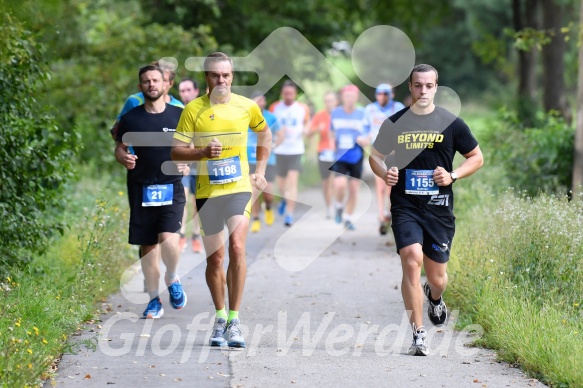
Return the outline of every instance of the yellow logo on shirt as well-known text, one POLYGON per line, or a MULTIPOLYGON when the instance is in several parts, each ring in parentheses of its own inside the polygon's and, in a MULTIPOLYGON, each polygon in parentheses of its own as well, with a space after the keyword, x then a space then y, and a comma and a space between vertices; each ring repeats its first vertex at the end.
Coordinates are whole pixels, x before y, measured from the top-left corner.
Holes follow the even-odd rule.
POLYGON ((438 132, 425 132, 418 131, 413 133, 403 133, 402 135, 398 135, 398 144, 405 144, 406 149, 416 149, 433 148, 435 143, 439 143, 443 142, 444 135, 438 132))

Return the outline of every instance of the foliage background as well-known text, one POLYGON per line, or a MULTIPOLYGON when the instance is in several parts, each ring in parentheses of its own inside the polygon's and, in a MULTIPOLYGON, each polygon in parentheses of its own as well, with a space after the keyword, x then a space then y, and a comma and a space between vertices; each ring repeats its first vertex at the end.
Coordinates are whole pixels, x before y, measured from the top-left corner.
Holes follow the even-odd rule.
MULTIPOLYGON (((403 29, 415 46, 417 62, 431 63, 440 70, 440 84, 454 88, 463 102, 462 115, 477 133, 487 162, 477 178, 460 182, 456 192, 459 221, 456 253, 464 265, 457 268, 452 264, 453 283, 448 297, 467 312, 463 318, 484 325, 488 334, 483 344, 497 349, 506 360, 519 363, 548 383, 583 385, 577 362, 583 356, 570 346, 581 332, 580 272, 580 205, 568 201, 574 132, 568 112, 550 113, 543 109, 543 99, 548 93, 549 72, 540 59, 556 46, 549 44, 553 35, 565 40, 564 48, 550 56, 564 60, 563 85, 555 84, 559 95, 573 105, 577 79, 579 32, 576 0, 460 0, 432 1, 373 0, 284 2, 220 0, 0 0, 0 99, 0 179, 0 295, 6 303, 0 307, 0 380, 19 386, 36 383, 57 355, 67 347, 66 337, 95 312, 93 303, 114 290, 112 271, 132 261, 123 239, 123 185, 124 171, 115 164, 109 130, 126 97, 136 91, 138 67, 166 56, 178 58, 177 78, 191 76, 204 85, 201 74, 188 72, 182 65, 186 58, 220 50, 235 56, 245 56, 277 27, 294 27, 349 75, 353 73, 349 52, 334 51, 333 42, 347 41, 349 47, 368 27, 385 24, 403 29), (521 66, 525 51, 530 53, 535 83, 527 96, 520 94, 521 66), (524 10, 536 4, 535 24, 518 29, 516 20, 524 22, 524 10), (559 16, 557 29, 541 27, 547 16, 559 16), (553 335, 550 342, 540 337, 540 328, 553 335), (49 306, 49 315, 37 306, 49 306), (99 238, 86 234, 98 230, 99 238), (84 299, 71 299, 84 292, 84 299)), ((352 76, 352 80, 372 101, 375 91, 352 76)), ((395 85, 398 99, 408 94, 406 84, 395 85)), ((267 94, 270 102, 278 98, 278 84, 267 94)), ((241 74, 240 83, 253 84, 253 75, 241 74)))

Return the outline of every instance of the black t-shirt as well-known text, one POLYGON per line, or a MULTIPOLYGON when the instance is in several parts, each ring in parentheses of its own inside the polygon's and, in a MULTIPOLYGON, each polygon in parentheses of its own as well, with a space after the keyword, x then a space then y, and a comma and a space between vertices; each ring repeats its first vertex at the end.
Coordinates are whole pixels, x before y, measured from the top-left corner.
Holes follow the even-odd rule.
POLYGON ((128 182, 151 185, 152 184, 163 184, 174 183, 181 180, 182 176, 178 171, 176 165, 171 162, 171 148, 173 140, 173 135, 177 127, 183 108, 167 104, 165 110, 160 113, 148 113, 143 105, 137 106, 122 116, 120 120, 117 135, 117 141, 122 142, 124 139, 126 144, 131 144, 133 139, 136 143, 132 147, 138 158, 134 169, 128 171, 128 182))
POLYGON ((440 215, 453 215, 453 194, 452 185, 439 188, 439 194, 433 195, 406 194, 406 170, 434 170, 439 166, 451 172, 453 168, 453 161, 456 151, 464 155, 473 150, 478 144, 466 123, 461 119, 443 108, 436 106, 432 113, 425 115, 416 115, 408 108, 402 110, 385 120, 374 143, 374 148, 385 155, 395 152, 393 164, 387 167, 395 166, 399 168, 399 180, 391 192, 392 209, 412 207, 418 209, 426 209, 440 215))

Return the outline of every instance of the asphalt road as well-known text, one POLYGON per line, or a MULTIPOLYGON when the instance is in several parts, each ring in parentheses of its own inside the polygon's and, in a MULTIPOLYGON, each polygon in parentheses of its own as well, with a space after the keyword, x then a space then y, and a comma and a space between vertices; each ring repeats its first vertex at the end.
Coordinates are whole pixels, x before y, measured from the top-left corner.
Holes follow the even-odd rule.
POLYGON ((451 319, 446 327, 437 330, 425 319, 429 331, 430 357, 415 357, 405 354, 411 342, 411 332, 403 307, 400 291, 401 267, 390 236, 379 237, 375 209, 370 188, 362 183, 355 231, 347 231, 325 216, 319 190, 311 189, 300 194, 300 218, 292 228, 285 228, 280 217, 272 227, 264 226, 259 233, 249 235, 247 248, 248 274, 241 317, 248 347, 242 350, 209 348, 208 342, 214 311, 204 277, 204 255, 185 252, 181 260, 180 273, 189 301, 183 310, 171 310, 164 292, 165 315, 160 320, 140 320, 148 298, 142 291, 142 276, 137 266, 128 270, 120 293, 113 295, 104 306, 100 320, 88 325, 72 340, 76 353, 64 355, 54 380, 45 386, 82 387, 113 385, 128 387, 193 386, 214 387, 322 386, 461 387, 526 387, 543 385, 513 366, 497 361, 494 353, 488 350, 465 346, 480 334, 481 327, 470 327, 458 332, 452 329, 458 314, 450 305, 451 319))

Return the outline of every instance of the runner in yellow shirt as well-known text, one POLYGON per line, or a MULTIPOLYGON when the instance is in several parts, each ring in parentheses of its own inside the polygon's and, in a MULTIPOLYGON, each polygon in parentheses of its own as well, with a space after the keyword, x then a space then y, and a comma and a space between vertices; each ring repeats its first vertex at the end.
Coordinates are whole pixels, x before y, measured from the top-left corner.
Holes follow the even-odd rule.
POLYGON ((233 62, 225 53, 216 52, 208 55, 204 63, 205 77, 210 92, 188 104, 181 116, 174 138, 172 157, 175 162, 196 161, 198 176, 195 195, 200 218, 204 245, 207 256, 206 278, 216 310, 216 318, 210 340, 210 346, 246 347, 241 331, 238 313, 240 308, 246 275, 245 246, 250 216, 252 184, 261 191, 266 187, 265 172, 272 142, 271 132, 264 119, 258 106, 254 101, 230 92, 233 78, 233 62), (247 132, 249 128, 258 133, 256 172, 250 176, 247 155, 247 132), (229 234, 229 263, 226 277, 223 267, 225 250, 222 231, 226 222, 229 234), (225 307, 225 282, 228 290, 229 310, 228 316, 225 307), (188 148, 192 142, 195 148, 188 148))

